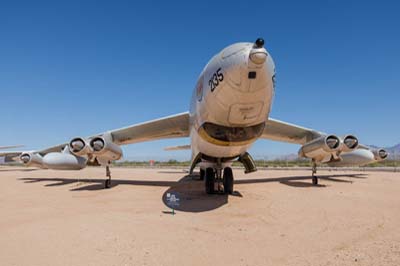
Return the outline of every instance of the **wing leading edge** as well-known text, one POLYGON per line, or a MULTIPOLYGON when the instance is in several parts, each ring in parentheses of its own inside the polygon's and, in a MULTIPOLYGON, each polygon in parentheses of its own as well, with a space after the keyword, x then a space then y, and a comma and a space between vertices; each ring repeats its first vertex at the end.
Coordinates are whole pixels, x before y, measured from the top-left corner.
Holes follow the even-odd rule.
POLYGON ((261 134, 261 138, 266 139, 303 145, 304 144, 314 139, 321 137, 326 134, 321 132, 296 125, 271 118, 269 118, 267 122, 262 135, 261 134))
MULTIPOLYGON (((188 137, 190 133, 189 124, 189 113, 187 112, 177 114, 146 122, 137 124, 123 128, 110 131, 88 137, 86 138, 89 139, 109 133, 111 134, 114 143, 118 145, 124 145, 141 142, 171 138, 188 137)), ((36 152, 43 156, 52 152, 61 152, 68 143, 62 143, 36 152)), ((19 156, 22 152, 0 152, 0 156, 13 157, 19 156)))
POLYGON ((147 141, 171 138, 188 137, 190 133, 189 130, 189 114, 190 113, 186 112, 154 120, 119 129, 111 131, 110 132, 113 138, 114 143, 119 145, 123 145, 130 144, 147 141))

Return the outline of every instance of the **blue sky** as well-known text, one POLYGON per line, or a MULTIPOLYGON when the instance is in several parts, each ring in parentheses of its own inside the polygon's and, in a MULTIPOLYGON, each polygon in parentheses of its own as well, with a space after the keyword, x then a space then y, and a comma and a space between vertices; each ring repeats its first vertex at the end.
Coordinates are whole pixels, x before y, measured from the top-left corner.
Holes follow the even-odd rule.
MULTIPOLYGON (((253 41, 258 37, 264 37, 268 49, 275 61, 277 70, 277 90, 272 112, 272 117, 331 133, 340 134, 355 133, 363 143, 387 146, 400 142, 399 104, 400 88, 400 18, 398 14, 400 6, 396 1, 387 2, 345 1, 206 1, 80 1, 50 2, 34 1, 9 1, 0 5, 0 67, 1 117, 0 145, 23 143, 30 149, 42 148, 66 141, 76 136, 84 136, 188 110, 190 96, 198 75, 210 58, 226 46, 236 42, 253 41)), ((187 139, 179 139, 124 146, 126 158, 147 159, 189 158, 189 152, 163 152, 162 147, 189 143, 187 139)), ((257 142, 251 152, 257 157, 297 152, 299 146, 262 140, 257 142)))

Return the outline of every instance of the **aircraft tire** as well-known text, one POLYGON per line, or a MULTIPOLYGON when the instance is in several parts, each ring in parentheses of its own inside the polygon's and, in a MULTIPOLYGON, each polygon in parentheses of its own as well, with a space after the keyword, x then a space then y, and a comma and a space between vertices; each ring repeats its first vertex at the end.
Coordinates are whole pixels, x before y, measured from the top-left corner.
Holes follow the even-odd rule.
POLYGON ((110 179, 106 179, 105 182, 105 188, 107 189, 111 187, 111 180, 110 179))
POLYGON ((205 185, 206 193, 208 194, 212 194, 214 193, 215 175, 213 168, 207 168, 205 171, 205 185))
POLYGON ((233 194, 233 188, 234 182, 232 169, 230 167, 226 167, 224 170, 223 177, 224 193, 227 194, 233 194))
POLYGON ((202 180, 203 181, 205 177, 206 171, 204 169, 200 169, 200 180, 202 180))

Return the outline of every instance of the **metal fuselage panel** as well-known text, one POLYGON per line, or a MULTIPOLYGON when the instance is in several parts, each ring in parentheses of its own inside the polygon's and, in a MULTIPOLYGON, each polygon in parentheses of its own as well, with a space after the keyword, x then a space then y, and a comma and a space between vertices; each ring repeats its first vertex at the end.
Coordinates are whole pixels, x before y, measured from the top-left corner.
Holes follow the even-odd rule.
MULTIPOLYGON (((193 156, 199 153, 216 158, 224 158, 237 156, 247 151, 259 136, 254 136, 244 141, 233 141, 225 140, 217 140, 205 132, 203 127, 206 123, 227 128, 232 128, 232 132, 237 132, 237 128, 245 128, 266 123, 272 106, 274 91, 275 68, 273 60, 264 48, 254 48, 254 43, 237 43, 226 48, 212 58, 201 73, 193 93, 190 110, 190 116, 191 130, 190 135, 193 156), (266 56, 263 62, 252 60, 250 56, 259 55, 266 56)), ((236 134, 240 135, 242 131, 236 134)))

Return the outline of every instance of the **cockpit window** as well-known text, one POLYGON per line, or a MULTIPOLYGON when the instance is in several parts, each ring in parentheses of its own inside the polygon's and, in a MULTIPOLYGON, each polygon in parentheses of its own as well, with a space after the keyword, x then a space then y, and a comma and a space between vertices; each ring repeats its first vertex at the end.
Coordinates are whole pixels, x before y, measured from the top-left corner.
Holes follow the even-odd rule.
POLYGON ((218 125, 211 123, 205 122, 202 127, 204 130, 210 137, 219 141, 228 142, 240 142, 252 140, 260 136, 264 130, 265 124, 263 123, 252 126, 246 127, 230 127, 218 125))

